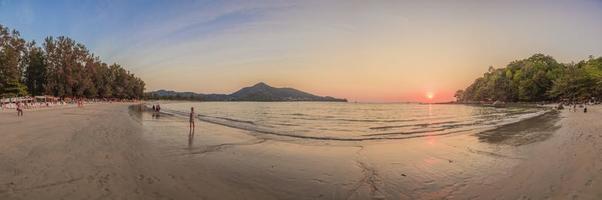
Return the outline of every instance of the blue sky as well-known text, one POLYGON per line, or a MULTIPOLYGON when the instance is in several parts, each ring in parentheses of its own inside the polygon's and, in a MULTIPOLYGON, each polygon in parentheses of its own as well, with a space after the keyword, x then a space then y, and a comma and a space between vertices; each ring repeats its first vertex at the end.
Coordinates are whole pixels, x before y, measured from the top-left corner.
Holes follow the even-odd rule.
POLYGON ((323 95, 331 95, 362 101, 398 101, 419 100, 426 93, 433 93, 441 100, 452 99, 453 91, 464 87, 487 70, 488 66, 502 67, 510 61, 527 57, 535 53, 550 54, 562 62, 578 61, 590 55, 602 57, 602 0, 565 0, 483 1, 470 0, 458 1, 316 1, 190 1, 186 0, 164 1, 70 0, 60 1, 0 0, 0 24, 19 30, 24 38, 40 42, 47 36, 68 36, 83 43, 104 61, 120 63, 145 80, 148 89, 170 89, 210 93, 225 93, 262 81, 277 86, 288 86, 323 95))

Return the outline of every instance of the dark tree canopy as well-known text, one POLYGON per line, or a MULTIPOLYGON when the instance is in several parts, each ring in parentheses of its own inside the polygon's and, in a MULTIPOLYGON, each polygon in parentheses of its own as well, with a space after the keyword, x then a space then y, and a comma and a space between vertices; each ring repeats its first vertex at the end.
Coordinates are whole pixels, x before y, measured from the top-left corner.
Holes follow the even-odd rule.
POLYGON ((555 101, 563 99, 580 100, 590 99, 591 97, 602 98, 602 57, 597 58, 591 57, 578 63, 563 64, 558 63, 553 57, 541 54, 536 54, 526 59, 513 61, 504 68, 495 69, 492 67, 481 77, 476 79, 472 84, 465 89, 457 91, 455 96, 459 102, 486 101, 528 102, 549 101, 555 101))
POLYGON ((0 24, 0 97, 10 97, 32 95, 51 95, 59 97, 117 98, 143 98, 145 84, 142 80, 119 65, 115 64, 109 65, 101 61, 82 44, 63 36, 55 38, 47 37, 40 48, 34 41, 28 42, 21 38, 19 32, 10 30, 0 24))

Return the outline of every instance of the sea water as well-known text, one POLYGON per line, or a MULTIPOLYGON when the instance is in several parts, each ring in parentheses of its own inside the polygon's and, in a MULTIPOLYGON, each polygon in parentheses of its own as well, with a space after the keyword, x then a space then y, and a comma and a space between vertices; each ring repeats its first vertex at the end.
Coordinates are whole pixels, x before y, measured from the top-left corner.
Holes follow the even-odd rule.
POLYGON ((449 104, 386 103, 354 103, 332 102, 161 102, 161 111, 183 117, 189 117, 190 108, 194 107, 197 119, 207 122, 240 129, 249 130, 255 133, 283 137, 319 140, 334 140, 353 141, 399 139, 404 139, 428 136, 439 136, 453 134, 464 134, 493 128, 539 115, 546 111, 540 108, 526 107, 511 107, 503 108, 449 104))

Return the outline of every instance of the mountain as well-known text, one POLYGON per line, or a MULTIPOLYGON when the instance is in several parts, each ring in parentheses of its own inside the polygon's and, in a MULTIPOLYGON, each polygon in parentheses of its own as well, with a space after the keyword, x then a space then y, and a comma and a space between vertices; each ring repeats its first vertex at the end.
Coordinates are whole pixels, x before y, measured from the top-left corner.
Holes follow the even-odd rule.
POLYGON ((190 92, 181 92, 162 90, 155 91, 146 93, 147 98, 152 99, 164 99, 187 100, 216 101, 324 101, 345 102, 348 100, 326 96, 324 97, 315 95, 292 88, 276 88, 268 85, 262 82, 261 82, 252 86, 243 88, 229 95, 223 94, 202 94, 190 92))

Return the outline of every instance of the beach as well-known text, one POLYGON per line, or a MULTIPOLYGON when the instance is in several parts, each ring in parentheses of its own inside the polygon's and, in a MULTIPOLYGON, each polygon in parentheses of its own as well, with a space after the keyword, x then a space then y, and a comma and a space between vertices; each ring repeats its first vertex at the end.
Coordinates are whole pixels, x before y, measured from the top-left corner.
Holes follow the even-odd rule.
POLYGON ((486 132, 471 134, 456 134, 393 140, 355 141, 301 140, 284 136, 275 136, 199 121, 194 134, 190 134, 187 119, 163 114, 157 118, 150 112, 140 111, 138 105, 125 103, 113 103, 26 112, 23 117, 17 118, 16 113, 0 111, 0 199, 601 199, 602 193, 602 146, 597 142, 602 142, 601 106, 588 107, 589 113, 565 111, 553 113, 511 124, 486 132))

